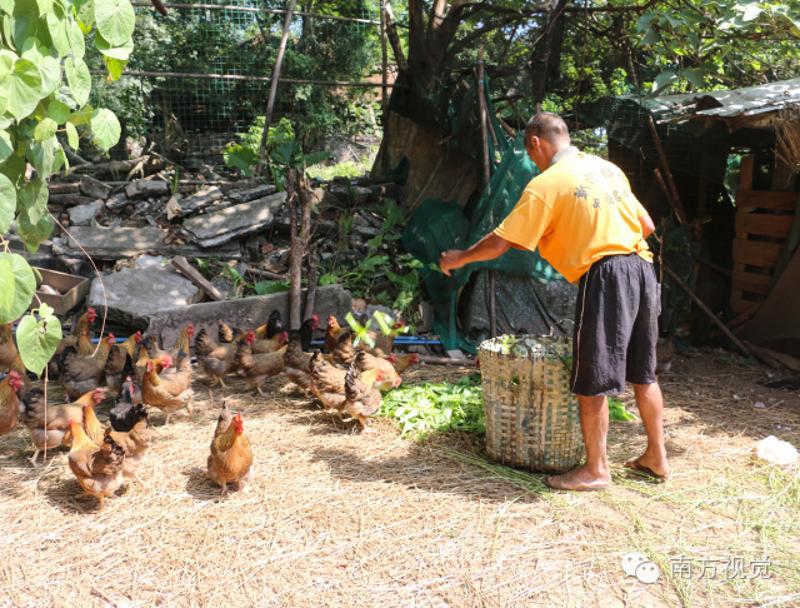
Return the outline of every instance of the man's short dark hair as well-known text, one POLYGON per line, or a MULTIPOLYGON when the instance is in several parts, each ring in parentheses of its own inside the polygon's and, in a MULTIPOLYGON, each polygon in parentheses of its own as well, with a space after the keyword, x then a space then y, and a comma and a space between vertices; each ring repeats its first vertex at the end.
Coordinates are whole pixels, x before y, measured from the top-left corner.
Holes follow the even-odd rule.
POLYGON ((539 112, 532 117, 526 125, 525 132, 525 139, 527 143, 531 137, 536 136, 554 143, 565 139, 569 141, 569 131, 565 122, 559 115, 549 112, 539 112))

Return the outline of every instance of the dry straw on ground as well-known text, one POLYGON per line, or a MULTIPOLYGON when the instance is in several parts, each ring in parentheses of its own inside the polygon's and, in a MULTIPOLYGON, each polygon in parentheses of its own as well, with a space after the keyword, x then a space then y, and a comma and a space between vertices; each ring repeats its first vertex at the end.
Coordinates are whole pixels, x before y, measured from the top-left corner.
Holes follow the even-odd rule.
MULTIPOLYGON (((668 401, 667 435, 675 475, 665 486, 629 477, 615 464, 613 489, 600 494, 569 494, 548 492, 537 476, 489 464, 474 437, 448 434, 423 444, 399 438, 392 422, 378 419, 374 435, 360 435, 275 385, 268 399, 244 394, 240 385, 210 394, 201 379, 195 383, 198 394, 208 396, 192 416, 176 416, 168 428, 154 414, 154 446, 141 474, 147 487, 132 484, 97 514, 93 500, 81 497, 63 452, 51 454, 45 467, 30 467, 26 429, 0 438, 2 541, 0 545, 0 606, 491 606, 795 606, 800 604, 800 481, 796 470, 782 470, 752 461, 754 441, 773 433, 800 445, 800 401, 796 393, 766 389, 755 384, 767 371, 719 354, 705 354, 677 362, 671 375, 662 378, 668 401), (203 473, 217 406, 224 398, 241 410, 256 453, 255 483, 250 494, 234 493, 222 501, 203 473), (724 573, 698 575, 701 565, 738 557, 746 564, 769 556, 771 579, 727 578, 724 573), (618 563, 623 552, 642 550, 662 568, 661 581, 649 586, 625 577, 618 563), (696 560, 693 581, 671 575, 671 560, 682 557, 696 560), (763 401, 768 407, 755 410, 754 401, 763 401)), ((639 452, 645 443, 638 423, 614 423, 609 444, 614 464, 639 452)), ((429 369, 413 373, 409 379, 442 375, 429 369)))

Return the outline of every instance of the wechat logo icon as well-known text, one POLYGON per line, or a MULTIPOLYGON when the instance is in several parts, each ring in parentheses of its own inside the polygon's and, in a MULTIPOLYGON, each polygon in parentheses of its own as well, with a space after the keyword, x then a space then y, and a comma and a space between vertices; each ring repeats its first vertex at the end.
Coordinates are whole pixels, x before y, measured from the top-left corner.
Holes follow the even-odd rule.
POLYGON ((649 560, 643 553, 637 552, 631 552, 623 555, 621 561, 621 567, 627 576, 634 576, 641 582, 647 584, 652 584, 658 581, 660 575, 660 571, 657 565, 649 560))

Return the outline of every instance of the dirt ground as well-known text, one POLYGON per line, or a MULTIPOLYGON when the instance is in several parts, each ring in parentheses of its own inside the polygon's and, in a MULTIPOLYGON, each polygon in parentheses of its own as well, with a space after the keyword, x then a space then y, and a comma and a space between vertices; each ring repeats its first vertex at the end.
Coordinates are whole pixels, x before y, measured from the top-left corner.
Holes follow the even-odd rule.
MULTIPOLYGON (((800 477, 797 469, 784 470, 755 461, 752 455, 755 442, 772 433, 800 447, 800 395, 758 385, 770 372, 719 350, 682 355, 661 379, 668 405, 666 431, 674 473, 669 483, 658 485, 627 475, 620 463, 643 449, 644 439, 639 422, 613 423, 608 444, 616 481, 609 491, 592 494, 556 493, 542 485, 541 477, 488 463, 475 436, 443 435, 423 443, 400 438, 393 421, 378 419, 374 435, 358 435, 275 383, 268 398, 245 394, 241 385, 212 393, 198 377, 195 414, 176 416, 167 428, 158 412, 153 415, 155 442, 140 474, 146 486, 130 485, 97 514, 93 499, 81 497, 62 450, 50 454, 46 466, 32 468, 26 428, 0 438, 0 523, 0 606, 198 606, 644 606, 800 606, 800 477), (255 452, 255 481, 250 493, 235 493, 222 500, 203 472, 218 405, 224 398, 242 411, 255 452), (660 569, 660 580, 651 586, 625 576, 619 560, 630 551, 642 551, 660 569)), ((409 374, 408 382, 459 374, 458 370, 428 368, 409 374)))

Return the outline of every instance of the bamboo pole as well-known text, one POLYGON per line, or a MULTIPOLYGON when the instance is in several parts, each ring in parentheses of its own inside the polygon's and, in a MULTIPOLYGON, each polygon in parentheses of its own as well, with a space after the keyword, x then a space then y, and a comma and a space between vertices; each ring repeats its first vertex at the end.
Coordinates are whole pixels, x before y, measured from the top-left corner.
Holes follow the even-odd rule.
POLYGON ((700 309, 722 332, 743 354, 764 361, 758 354, 748 347, 737 337, 733 333, 713 312, 672 269, 665 265, 663 266, 665 271, 675 283, 685 291, 700 309))
MULTIPOLYGON (((482 46, 479 51, 476 69, 478 104, 482 149, 483 171, 482 171, 484 191, 487 195, 490 194, 491 169, 489 153, 488 116, 485 97, 484 82, 484 51, 482 46)), ((490 269, 488 276, 490 337, 494 338, 497 334, 496 295, 496 270, 490 269)))
POLYGON ((686 225, 687 217, 681 201, 679 195, 665 152, 654 122, 652 116, 648 116, 648 125, 663 172, 663 176, 669 191, 670 199, 673 204, 678 222, 686 225))
POLYGON ((297 0, 288 0, 288 4, 281 38, 275 63, 273 70, 265 116, 264 128, 262 134, 259 152, 259 163, 256 170, 256 174, 262 174, 266 158, 266 150, 268 139, 268 133, 274 107, 281 68, 289 34, 290 27, 297 0))

